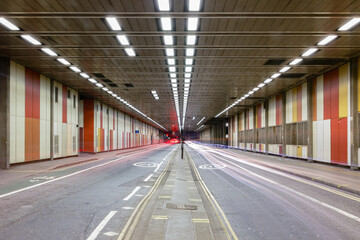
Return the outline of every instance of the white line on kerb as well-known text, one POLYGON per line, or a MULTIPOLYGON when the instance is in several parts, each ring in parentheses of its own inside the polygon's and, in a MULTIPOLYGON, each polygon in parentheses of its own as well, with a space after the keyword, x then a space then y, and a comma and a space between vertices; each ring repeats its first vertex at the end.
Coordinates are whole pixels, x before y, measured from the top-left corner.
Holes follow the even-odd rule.
POLYGON ((153 175, 154 174, 150 174, 145 180, 144 178, 144 182, 150 181, 149 180, 153 175))
POLYGON ((87 239, 88 240, 95 240, 98 235, 105 226, 109 221, 117 212, 118 211, 111 211, 103 220, 96 228, 92 233, 87 239))
POLYGON ((140 190, 141 187, 137 186, 127 197, 123 199, 125 201, 129 200, 138 190, 140 190))

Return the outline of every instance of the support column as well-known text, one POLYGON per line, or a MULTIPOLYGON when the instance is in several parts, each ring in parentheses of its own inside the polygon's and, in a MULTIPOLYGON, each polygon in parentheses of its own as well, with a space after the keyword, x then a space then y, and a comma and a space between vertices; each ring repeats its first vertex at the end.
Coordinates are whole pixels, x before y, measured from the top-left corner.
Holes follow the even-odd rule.
POLYGON ((350 148, 351 170, 355 170, 359 169, 358 149, 359 149, 358 137, 359 133, 358 124, 359 119, 358 118, 358 77, 359 65, 358 58, 352 58, 350 64, 350 117, 349 115, 350 121, 350 148))
POLYGON ((244 111, 244 127, 243 125, 244 129, 244 149, 247 150, 247 129, 248 131, 247 126, 246 121, 247 123, 246 117, 247 119, 246 108, 244 111))
POLYGON ((8 169, 10 166, 10 142, 9 144, 10 138, 10 63, 9 59, 4 58, 0 58, 0 168, 4 169, 8 169))
POLYGON ((254 105, 253 108, 253 152, 256 152, 256 105, 254 105))
POLYGON ((309 162, 313 162, 313 100, 312 91, 313 85, 313 81, 312 79, 307 81, 307 118, 308 116, 307 123, 307 154, 308 156, 307 161, 309 162))
POLYGON ((282 95, 282 128, 281 126, 282 132, 282 150, 284 157, 286 154, 286 92, 283 92, 282 95))
POLYGON ((50 79, 50 100, 51 98, 50 107, 50 159, 51 161, 54 160, 54 80, 52 79, 50 79))
POLYGON ((269 111, 268 100, 265 100, 264 104, 265 112, 265 153, 268 154, 269 152, 269 132, 268 128, 269 124, 269 111))

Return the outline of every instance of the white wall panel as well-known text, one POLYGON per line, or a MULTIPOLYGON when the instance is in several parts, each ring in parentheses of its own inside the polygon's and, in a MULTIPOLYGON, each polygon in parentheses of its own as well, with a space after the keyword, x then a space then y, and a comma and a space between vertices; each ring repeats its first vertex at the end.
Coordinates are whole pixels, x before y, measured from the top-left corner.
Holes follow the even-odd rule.
POLYGON ((316 99, 317 115, 316 117, 317 121, 325 119, 324 118, 324 103, 323 86, 323 75, 322 75, 318 77, 316 83, 316 99))
POLYGON ((292 98, 292 90, 290 90, 286 92, 286 123, 292 123, 292 115, 293 107, 292 103, 293 105, 292 98))
POLYGON ((325 162, 331 162, 331 121, 330 119, 322 121, 324 122, 324 150, 323 148, 324 154, 323 154, 325 162))
POLYGON ((318 126, 317 121, 313 121, 313 133, 312 131, 313 137, 313 159, 318 159, 318 153, 317 155, 318 149, 317 145, 318 139, 317 139, 318 137, 318 133, 317 135, 318 130, 318 126))

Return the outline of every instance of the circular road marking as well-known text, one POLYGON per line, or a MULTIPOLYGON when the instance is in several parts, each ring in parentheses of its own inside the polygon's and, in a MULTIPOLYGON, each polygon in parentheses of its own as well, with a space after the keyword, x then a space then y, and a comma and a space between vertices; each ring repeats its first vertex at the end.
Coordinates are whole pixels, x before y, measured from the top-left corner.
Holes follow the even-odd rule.
POLYGON ((148 162, 139 162, 132 165, 139 167, 144 167, 155 168, 159 166, 159 165, 158 163, 148 162))
POLYGON ((212 170, 217 169, 225 168, 226 166, 227 165, 219 164, 207 164, 199 166, 200 169, 212 170))

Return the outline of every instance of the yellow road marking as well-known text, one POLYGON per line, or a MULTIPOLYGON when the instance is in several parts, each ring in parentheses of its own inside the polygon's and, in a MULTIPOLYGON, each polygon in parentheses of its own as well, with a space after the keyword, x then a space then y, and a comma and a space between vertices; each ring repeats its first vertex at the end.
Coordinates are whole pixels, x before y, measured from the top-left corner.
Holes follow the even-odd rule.
POLYGON ((190 201, 195 202, 201 202, 203 200, 199 199, 189 199, 190 201))
POLYGON ((167 220, 168 218, 168 216, 164 215, 154 215, 153 214, 152 219, 157 220, 167 220))
POLYGON ((159 196, 159 199, 171 199, 171 196, 159 196))
POLYGON ((199 219, 193 218, 192 221, 194 223, 209 223, 209 219, 199 219))

